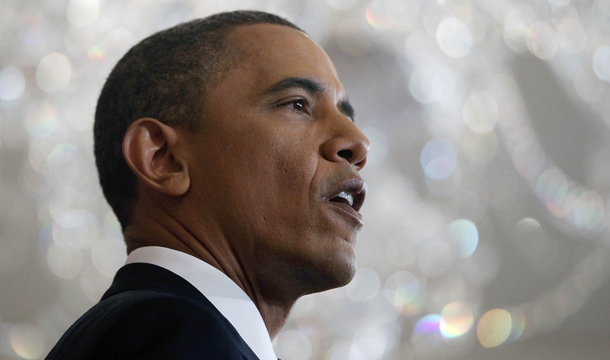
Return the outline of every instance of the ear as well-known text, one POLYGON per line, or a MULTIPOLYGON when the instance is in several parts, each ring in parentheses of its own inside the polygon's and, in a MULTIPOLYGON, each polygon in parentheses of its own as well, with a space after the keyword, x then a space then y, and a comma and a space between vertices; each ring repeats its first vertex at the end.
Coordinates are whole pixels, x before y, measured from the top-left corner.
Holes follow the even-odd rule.
POLYGON ((122 150, 125 161, 140 181, 150 188, 169 195, 178 196, 182 195, 188 190, 190 183, 187 164, 184 160, 179 147, 179 135, 175 129, 151 118, 141 118, 132 123, 124 136, 122 150))

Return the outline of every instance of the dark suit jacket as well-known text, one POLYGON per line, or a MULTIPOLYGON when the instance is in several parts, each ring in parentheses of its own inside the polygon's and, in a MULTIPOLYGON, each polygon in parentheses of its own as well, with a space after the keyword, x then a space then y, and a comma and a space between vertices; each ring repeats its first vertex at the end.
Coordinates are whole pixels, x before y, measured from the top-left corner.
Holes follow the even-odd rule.
POLYGON ((205 359, 251 360, 258 359, 228 320, 194 287, 184 279, 163 268, 151 264, 134 263, 122 267, 117 273, 111 286, 99 302, 72 325, 55 346, 46 359, 107 359, 111 360, 132 359, 205 359))

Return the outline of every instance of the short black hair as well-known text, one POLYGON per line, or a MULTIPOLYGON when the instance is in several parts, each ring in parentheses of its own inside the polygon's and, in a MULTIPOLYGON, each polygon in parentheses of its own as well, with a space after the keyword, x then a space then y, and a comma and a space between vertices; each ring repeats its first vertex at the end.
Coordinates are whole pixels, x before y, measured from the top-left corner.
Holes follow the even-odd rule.
POLYGON ((94 151, 100 182, 104 195, 117 217, 123 229, 129 224, 133 202, 137 200, 136 177, 127 165, 122 154, 122 142, 127 129, 136 119, 148 117, 154 118, 167 125, 183 127, 196 132, 201 126, 206 91, 217 83, 227 71, 238 65, 236 50, 226 46, 226 36, 235 28, 244 25, 266 23, 287 26, 302 31, 295 24, 275 15, 258 11, 234 11, 221 13, 184 23, 156 33, 138 43, 128 51, 112 70, 102 90, 96 107, 94 127, 94 151))

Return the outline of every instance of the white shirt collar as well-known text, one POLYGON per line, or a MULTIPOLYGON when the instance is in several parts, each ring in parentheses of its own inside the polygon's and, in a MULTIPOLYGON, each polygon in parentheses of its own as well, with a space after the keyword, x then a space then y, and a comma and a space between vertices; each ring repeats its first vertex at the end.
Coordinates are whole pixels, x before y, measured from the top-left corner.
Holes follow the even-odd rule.
POLYGON ((136 249, 129 254, 125 264, 136 263, 148 263, 162 267, 185 279, 202 293, 234 327, 243 339, 260 360, 277 360, 271 341, 262 317, 255 305, 246 293, 224 273, 207 263, 189 254, 163 247, 150 246, 136 249))

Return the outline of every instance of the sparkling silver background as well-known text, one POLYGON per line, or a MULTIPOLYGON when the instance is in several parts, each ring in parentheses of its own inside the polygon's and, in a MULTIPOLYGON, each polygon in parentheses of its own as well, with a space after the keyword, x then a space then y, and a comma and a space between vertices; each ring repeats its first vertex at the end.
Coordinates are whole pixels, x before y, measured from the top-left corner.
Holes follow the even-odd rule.
POLYGON ((220 11, 245 8, 275 12, 298 24, 328 51, 357 111, 357 122, 373 143, 368 164, 363 173, 369 184, 369 195, 363 211, 366 223, 358 244, 359 271, 349 286, 300 299, 284 331, 273 341, 278 355, 286 360, 327 359, 606 359, 610 353, 608 307, 610 302, 608 210, 610 190, 610 0, 491 1, 487 0, 315 0, 207 1, 179 0, 1 0, 0 9, 0 359, 42 359, 68 326, 99 298, 126 257, 118 224, 100 193, 92 153, 92 124, 96 98, 111 67, 133 44, 152 33, 178 23, 220 11))

